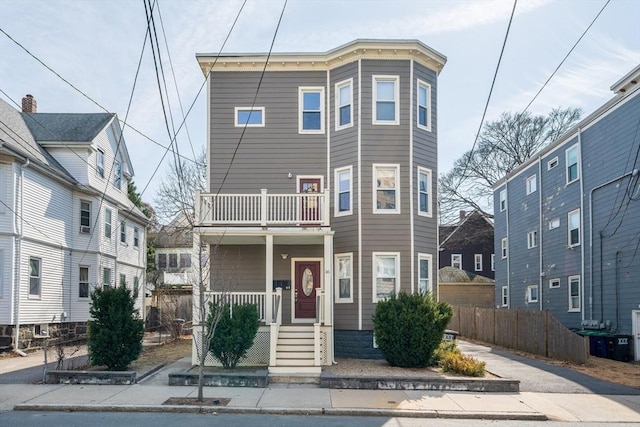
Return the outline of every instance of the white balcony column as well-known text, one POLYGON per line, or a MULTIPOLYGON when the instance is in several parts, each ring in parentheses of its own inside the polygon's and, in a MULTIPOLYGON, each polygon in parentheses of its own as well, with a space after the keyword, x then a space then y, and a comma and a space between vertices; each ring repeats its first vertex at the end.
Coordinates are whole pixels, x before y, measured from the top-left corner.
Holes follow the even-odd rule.
POLYGON ((201 215, 200 211, 201 203, 201 192, 200 190, 196 190, 195 194, 194 219, 194 223, 196 226, 200 225, 201 221, 201 215))
POLYGON ((266 300, 265 304, 266 306, 265 321, 267 324, 273 321, 273 235, 269 234, 265 236, 266 246, 265 271, 265 282, 266 300))
POLYGON ((267 219, 268 215, 267 206, 268 206, 267 201, 267 189, 261 189, 261 210, 260 214, 261 224, 263 227, 267 226, 267 219))
POLYGON ((333 235, 327 233, 324 237, 324 299, 324 325, 333 325, 333 315, 332 311, 333 303, 333 294, 334 290, 333 277, 333 235))
POLYGON ((330 194, 329 189, 325 188, 324 190, 323 205, 322 204, 323 209, 322 213, 323 219, 322 223, 325 227, 330 225, 330 198, 329 200, 330 194))

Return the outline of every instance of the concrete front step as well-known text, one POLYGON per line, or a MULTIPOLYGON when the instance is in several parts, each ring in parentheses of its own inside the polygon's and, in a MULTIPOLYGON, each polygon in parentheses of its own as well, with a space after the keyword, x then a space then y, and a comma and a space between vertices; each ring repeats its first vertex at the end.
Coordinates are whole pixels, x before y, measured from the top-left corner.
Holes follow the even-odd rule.
POLYGON ((316 376, 319 378, 321 373, 321 366, 301 366, 286 364, 288 365, 269 366, 268 370, 270 379, 275 376, 303 377, 316 376))

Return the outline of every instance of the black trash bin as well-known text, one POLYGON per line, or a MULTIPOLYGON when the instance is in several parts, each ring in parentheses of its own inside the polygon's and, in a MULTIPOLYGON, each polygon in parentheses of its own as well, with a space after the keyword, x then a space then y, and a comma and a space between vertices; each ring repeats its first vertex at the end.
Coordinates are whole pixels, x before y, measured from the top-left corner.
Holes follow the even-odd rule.
POLYGON ((626 362, 630 360, 631 356, 631 344, 633 337, 629 335, 610 335, 607 338, 608 355, 607 353, 608 358, 618 361, 626 362))

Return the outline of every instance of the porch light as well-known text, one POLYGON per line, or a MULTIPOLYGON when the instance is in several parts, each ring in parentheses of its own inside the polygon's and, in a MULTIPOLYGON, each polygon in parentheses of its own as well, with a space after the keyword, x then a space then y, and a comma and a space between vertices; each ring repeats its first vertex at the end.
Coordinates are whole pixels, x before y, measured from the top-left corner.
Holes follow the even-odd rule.
POLYGON ((288 257, 288 253, 282 253, 280 254, 283 260, 286 260, 288 257))

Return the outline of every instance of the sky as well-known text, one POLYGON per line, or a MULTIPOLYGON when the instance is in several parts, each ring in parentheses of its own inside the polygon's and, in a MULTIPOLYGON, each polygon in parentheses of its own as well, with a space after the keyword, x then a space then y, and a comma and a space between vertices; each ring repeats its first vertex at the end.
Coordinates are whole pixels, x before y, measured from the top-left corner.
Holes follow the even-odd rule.
MULTIPOLYGON (((163 116, 149 42, 142 51, 147 26, 143 0, 0 0, 0 28, 16 42, 0 32, 0 96, 11 104, 20 103, 24 94, 32 94, 38 102, 38 112, 91 113, 107 111, 115 113, 143 135, 126 128, 124 135, 135 173, 134 181, 144 201, 153 203, 161 181, 165 179, 171 153, 162 160, 170 141, 163 116), (16 41, 59 75, 54 74, 22 49, 16 41), (64 79, 85 93, 92 101, 71 87, 64 79)), ((275 41, 273 52, 325 52, 356 39, 418 39, 448 58, 438 82, 438 113, 439 173, 446 172, 464 152, 471 149, 485 108, 513 5, 511 0, 440 1, 288 0, 275 41)), ((519 0, 516 8, 485 120, 497 120, 502 112, 522 112, 608 1, 604 0, 519 0)), ((181 105, 185 114, 193 104, 177 140, 180 154, 191 159, 205 148, 206 136, 206 92, 199 92, 205 80, 195 58, 196 53, 219 53, 243 0, 158 0, 156 20, 171 107, 177 128, 182 121, 181 105)), ((640 0, 612 0, 528 110, 535 114, 546 114, 554 107, 580 107, 587 116, 612 97, 610 87, 640 62, 640 0)), ((268 52, 285 0, 248 0, 222 52, 227 53, 268 52)))

